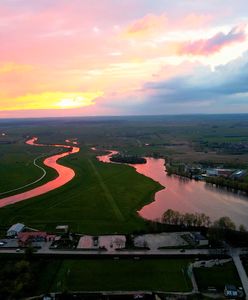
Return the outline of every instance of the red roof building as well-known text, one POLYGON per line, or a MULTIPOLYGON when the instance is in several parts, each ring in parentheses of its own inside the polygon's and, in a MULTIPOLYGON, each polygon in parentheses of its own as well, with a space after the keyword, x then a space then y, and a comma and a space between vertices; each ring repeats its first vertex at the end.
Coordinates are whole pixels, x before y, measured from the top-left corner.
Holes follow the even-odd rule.
POLYGON ((24 247, 29 245, 34 242, 45 242, 52 241, 55 239, 55 235, 49 234, 45 232, 37 231, 33 232, 20 232, 18 235, 18 243, 20 247, 24 247))

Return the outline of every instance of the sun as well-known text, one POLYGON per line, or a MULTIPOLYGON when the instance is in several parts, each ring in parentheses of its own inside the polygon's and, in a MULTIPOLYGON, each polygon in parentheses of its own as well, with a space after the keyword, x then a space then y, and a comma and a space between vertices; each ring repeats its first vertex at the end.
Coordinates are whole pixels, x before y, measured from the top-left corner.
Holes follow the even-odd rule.
POLYGON ((74 96, 76 97, 70 97, 61 99, 58 104, 59 107, 62 108, 70 108, 79 107, 85 104, 85 99, 83 97, 79 96, 74 96))
POLYGON ((74 107, 75 105, 74 100, 69 98, 64 98, 66 99, 61 99, 59 103, 58 104, 61 108, 74 107))
POLYGON ((94 105, 95 103, 95 99, 103 95, 103 93, 101 92, 94 92, 74 93, 69 93, 57 92, 53 94, 49 93, 46 98, 50 102, 50 106, 52 106, 52 108, 61 109, 71 109, 84 107, 94 105), (50 100, 53 99, 53 101, 50 100))

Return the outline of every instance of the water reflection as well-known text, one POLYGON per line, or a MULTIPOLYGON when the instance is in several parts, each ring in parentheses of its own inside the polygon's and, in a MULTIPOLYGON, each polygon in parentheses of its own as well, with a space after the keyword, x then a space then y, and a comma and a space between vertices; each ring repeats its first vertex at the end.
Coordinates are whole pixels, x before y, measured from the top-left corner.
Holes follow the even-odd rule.
MULTIPOLYGON (((62 158, 75 153, 79 152, 80 148, 72 146, 64 145, 49 145, 55 147, 68 149, 69 151, 58 154, 52 156, 45 159, 43 162, 46 166, 54 169, 57 173, 57 177, 54 179, 40 186, 30 190, 26 192, 21 193, 11 196, 0 199, 0 207, 1 207, 31 198, 37 196, 44 194, 57 188, 62 186, 72 180, 75 175, 75 171, 56 162, 62 158)), ((37 138, 33 138, 25 142, 29 145, 34 146, 49 146, 42 144, 37 144, 37 138)))
MULTIPOLYGON (((243 224, 248 228, 248 198, 244 195, 230 192, 230 191, 212 186, 204 182, 191 180, 187 178, 182 178, 175 175, 169 176, 165 171, 165 163, 164 159, 157 159, 146 157, 147 163, 143 164, 132 165, 136 170, 137 172, 153 179, 166 188, 159 191, 155 194, 155 201, 145 206, 138 212, 144 219, 155 220, 161 219, 163 212, 170 208, 179 211, 183 213, 188 212, 202 212, 209 216, 213 220, 217 219, 223 216, 228 216, 238 225, 243 224)), ((98 157, 99 160, 105 162, 110 162, 109 158, 113 154, 112 150, 110 154, 98 157)))

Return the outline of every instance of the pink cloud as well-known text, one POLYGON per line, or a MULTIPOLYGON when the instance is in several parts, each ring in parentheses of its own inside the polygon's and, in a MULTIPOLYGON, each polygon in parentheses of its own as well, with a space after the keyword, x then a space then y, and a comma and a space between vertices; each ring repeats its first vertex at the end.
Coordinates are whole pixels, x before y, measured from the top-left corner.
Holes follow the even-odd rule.
POLYGON ((141 18, 134 21, 125 27, 124 31, 124 35, 131 37, 148 37, 154 35, 164 34, 169 31, 182 30, 192 29, 201 27, 206 26, 209 24, 213 17, 208 14, 202 14, 190 13, 183 17, 179 18, 174 18, 170 17, 165 13, 158 15, 152 14, 148 14, 141 18))
POLYGON ((232 44, 242 42, 246 40, 245 26, 237 26, 233 28, 226 34, 222 32, 220 32, 208 39, 203 39, 190 42, 183 43, 179 46, 178 53, 180 54, 203 55, 209 55, 219 51, 223 48, 232 44))
POLYGON ((133 36, 140 35, 145 35, 162 30, 164 30, 167 25, 168 21, 168 20, 165 14, 159 15, 159 16, 151 14, 148 14, 142 18, 135 21, 127 27, 126 32, 129 35, 135 35, 133 36))

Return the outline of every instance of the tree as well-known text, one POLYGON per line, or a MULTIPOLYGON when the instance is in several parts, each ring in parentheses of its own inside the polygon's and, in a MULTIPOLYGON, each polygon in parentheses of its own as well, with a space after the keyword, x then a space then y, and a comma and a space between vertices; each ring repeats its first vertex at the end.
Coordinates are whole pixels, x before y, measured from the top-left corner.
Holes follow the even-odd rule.
POLYGON ((173 209, 167 209, 169 210, 165 211, 162 217, 163 222, 167 224, 172 224, 172 221, 175 215, 175 211, 171 210, 173 209))
POLYGON ((224 230, 228 229, 231 230, 235 230, 236 228, 235 224, 233 222, 229 217, 225 216, 223 217, 222 217, 218 220, 214 222, 214 227, 224 230))
POLYGON ((191 226, 194 225, 195 219, 195 215, 191 213, 188 213, 184 214, 183 220, 185 225, 187 226, 191 226))
POLYGON ((247 232, 247 229, 246 228, 242 223, 239 227, 239 231, 242 232, 247 232))

